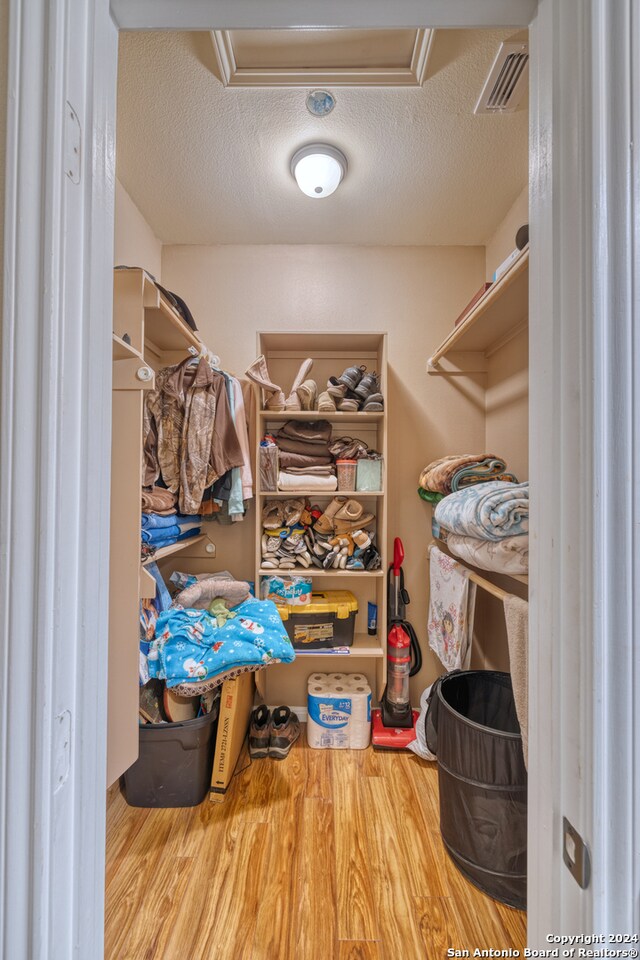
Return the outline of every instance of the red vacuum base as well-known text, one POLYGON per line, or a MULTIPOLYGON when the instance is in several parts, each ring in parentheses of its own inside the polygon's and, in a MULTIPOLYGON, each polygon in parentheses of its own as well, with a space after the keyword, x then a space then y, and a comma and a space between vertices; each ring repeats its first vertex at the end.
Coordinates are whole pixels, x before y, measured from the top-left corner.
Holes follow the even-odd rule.
POLYGON ((385 750, 404 750, 410 742, 416 739, 415 730, 415 725, 419 716, 419 710, 412 710, 413 723, 411 727, 402 728, 396 727, 385 727, 382 722, 381 709, 374 709, 372 713, 372 744, 374 749, 385 750))

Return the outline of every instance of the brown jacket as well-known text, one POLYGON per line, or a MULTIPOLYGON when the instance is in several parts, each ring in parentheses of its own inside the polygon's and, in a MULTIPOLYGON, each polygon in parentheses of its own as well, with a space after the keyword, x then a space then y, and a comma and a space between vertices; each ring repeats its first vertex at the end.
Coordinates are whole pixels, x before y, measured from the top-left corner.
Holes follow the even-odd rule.
POLYGON ((169 490, 178 494, 179 510, 185 514, 198 513, 204 490, 228 470, 243 463, 243 455, 232 418, 223 375, 213 369, 202 357, 197 366, 190 365, 191 359, 159 371, 156 377, 156 389, 145 396, 143 486, 151 486, 161 475, 169 490))

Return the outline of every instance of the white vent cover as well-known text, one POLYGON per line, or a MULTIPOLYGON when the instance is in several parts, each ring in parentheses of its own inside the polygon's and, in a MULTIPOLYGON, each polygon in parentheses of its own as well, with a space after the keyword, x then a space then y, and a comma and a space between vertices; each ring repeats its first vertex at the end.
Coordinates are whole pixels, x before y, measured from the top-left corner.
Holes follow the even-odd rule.
POLYGON ((475 114, 486 113, 513 112, 519 104, 526 89, 529 55, 527 42, 504 42, 500 47, 474 111, 475 114))

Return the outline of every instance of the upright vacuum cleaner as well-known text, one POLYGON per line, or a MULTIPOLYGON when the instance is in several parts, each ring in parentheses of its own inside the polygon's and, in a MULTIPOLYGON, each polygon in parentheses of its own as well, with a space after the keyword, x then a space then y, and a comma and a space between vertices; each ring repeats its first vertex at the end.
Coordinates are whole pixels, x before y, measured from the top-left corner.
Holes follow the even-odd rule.
POLYGON ((404 548, 400 538, 395 538, 393 562, 388 570, 388 624, 387 681, 380 708, 372 712, 372 742, 375 749, 386 750, 403 750, 415 737, 415 725, 420 712, 411 708, 409 679, 422 668, 422 656, 418 640, 412 625, 405 619, 406 607, 411 601, 404 584, 402 565, 404 558, 404 548))

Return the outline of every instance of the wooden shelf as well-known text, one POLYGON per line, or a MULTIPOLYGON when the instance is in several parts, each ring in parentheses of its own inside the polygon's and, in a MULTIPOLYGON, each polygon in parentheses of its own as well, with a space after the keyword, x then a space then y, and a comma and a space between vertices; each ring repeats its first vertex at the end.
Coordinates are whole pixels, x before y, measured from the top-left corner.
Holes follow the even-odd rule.
POLYGON ((301 657, 305 658, 316 657, 323 659, 348 659, 356 657, 381 658, 384 656, 384 650, 378 637, 369 636, 368 634, 354 634, 354 644, 349 649, 349 653, 329 653, 317 650, 301 651, 303 650, 296 650, 296 658, 301 657))
POLYGON ((303 565, 299 565, 291 569, 278 568, 276 569, 266 569, 260 568, 258 572, 260 576, 300 576, 323 577, 339 577, 348 579, 357 578, 380 578, 385 575, 385 571, 381 569, 371 571, 363 570, 333 569, 327 570, 312 566, 306 569, 303 565))
POLYGON ((112 337, 112 360, 117 360, 134 359, 139 360, 141 364, 146 366, 146 363, 141 353, 114 333, 112 337))
POLYGON ((173 554, 184 550, 206 539, 206 534, 200 534, 193 537, 185 539, 159 549, 155 554, 142 562, 143 567, 149 564, 163 559, 173 554))
POLYGON ((274 412, 266 410, 260 410, 259 417, 262 421, 283 422, 290 420, 299 420, 308 421, 325 420, 331 422, 343 423, 358 422, 376 422, 384 419, 384 411, 372 412, 333 412, 326 413, 315 410, 311 411, 282 411, 274 412))
POLYGON ((529 250, 527 246, 502 277, 491 286, 462 322, 458 324, 432 354, 427 363, 427 372, 432 373, 447 373, 438 364, 453 351, 475 353, 480 353, 488 357, 513 337, 520 329, 524 329, 528 316, 528 276, 529 250))
POLYGON ((257 496, 264 499, 292 499, 305 497, 312 499, 329 499, 335 496, 343 496, 351 498, 359 498, 364 499, 384 496, 383 491, 352 491, 336 490, 332 491, 315 489, 311 490, 305 490, 301 489, 293 491, 280 491, 274 492, 260 491, 257 496))

